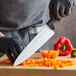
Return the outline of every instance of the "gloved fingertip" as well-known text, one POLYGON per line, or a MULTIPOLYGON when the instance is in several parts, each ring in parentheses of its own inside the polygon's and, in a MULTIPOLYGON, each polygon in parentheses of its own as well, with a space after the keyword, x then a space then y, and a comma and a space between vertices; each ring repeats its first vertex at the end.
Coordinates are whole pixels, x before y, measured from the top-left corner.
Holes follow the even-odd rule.
POLYGON ((71 15, 67 13, 64 15, 68 16, 71 15))
POLYGON ((63 15, 61 15, 61 17, 66 17, 63 15))
POLYGON ((56 16, 56 20, 59 21, 62 19, 57 17, 56 16))
POLYGON ((67 16, 71 15, 71 8, 67 8, 64 13, 65 13, 66 17, 67 16))
POLYGON ((55 14, 55 20, 60 21, 61 19, 60 15, 59 14, 55 14))
POLYGON ((62 17, 65 17, 63 13, 60 13, 61 18, 62 17))

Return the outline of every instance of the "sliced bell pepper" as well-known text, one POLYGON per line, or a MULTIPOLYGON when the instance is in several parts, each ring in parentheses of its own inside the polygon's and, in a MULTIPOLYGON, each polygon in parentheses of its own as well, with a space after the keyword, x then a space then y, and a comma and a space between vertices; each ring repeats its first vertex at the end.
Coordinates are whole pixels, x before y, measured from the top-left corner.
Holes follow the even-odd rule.
POLYGON ((69 39, 65 37, 63 37, 59 38, 60 39, 56 42, 58 43, 55 43, 54 48, 55 50, 59 50, 59 55, 62 56, 66 56, 70 54, 71 54, 71 52, 73 48, 73 47, 69 39))
POLYGON ((55 58, 59 55, 59 51, 46 50, 42 50, 40 51, 42 56, 44 57, 51 58, 55 58))

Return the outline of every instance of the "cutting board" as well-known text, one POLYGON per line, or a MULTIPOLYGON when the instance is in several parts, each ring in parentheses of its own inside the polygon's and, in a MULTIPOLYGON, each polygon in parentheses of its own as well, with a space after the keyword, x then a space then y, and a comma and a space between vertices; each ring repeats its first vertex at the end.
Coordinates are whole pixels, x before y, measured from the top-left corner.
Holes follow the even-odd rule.
MULTIPOLYGON (((2 76, 6 76, 4 75, 8 76, 12 75, 10 76, 25 76, 23 75, 32 76, 43 76, 41 75, 47 76, 51 76, 49 75, 56 76, 69 76, 76 75, 76 65, 67 67, 65 68, 60 68, 57 70, 55 70, 55 69, 51 67, 52 68, 46 67, 37 67, 23 66, 13 66, 8 63, 4 64, 1 64, 2 61, 8 58, 7 57, 5 54, 4 56, 0 58, 0 75, 2 76)), ((32 59, 40 59, 38 58, 42 57, 40 53, 36 53, 34 54, 29 58, 32 59)), ((76 60, 76 58, 71 58, 68 56, 62 57, 64 56, 60 57, 57 57, 57 59, 69 59, 76 60)))

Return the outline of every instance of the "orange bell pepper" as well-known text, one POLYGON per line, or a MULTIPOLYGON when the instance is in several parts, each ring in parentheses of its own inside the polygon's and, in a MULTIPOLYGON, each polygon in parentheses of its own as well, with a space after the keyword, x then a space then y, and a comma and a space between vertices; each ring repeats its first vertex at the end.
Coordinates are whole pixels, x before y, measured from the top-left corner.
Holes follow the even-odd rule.
POLYGON ((59 51, 46 50, 41 50, 40 52, 43 57, 51 58, 55 58, 59 55, 59 51))

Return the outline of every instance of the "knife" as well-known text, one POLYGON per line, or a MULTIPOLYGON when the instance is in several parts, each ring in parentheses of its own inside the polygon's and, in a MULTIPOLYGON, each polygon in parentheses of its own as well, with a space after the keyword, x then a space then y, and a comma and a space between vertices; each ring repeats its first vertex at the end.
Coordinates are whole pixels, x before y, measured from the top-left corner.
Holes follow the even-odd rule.
POLYGON ((53 26, 53 21, 50 21, 50 19, 47 23, 35 37, 24 49, 16 59, 14 63, 14 66, 18 65, 24 61, 26 60, 32 55, 42 46, 54 35, 54 31, 52 31, 56 28, 53 26))

